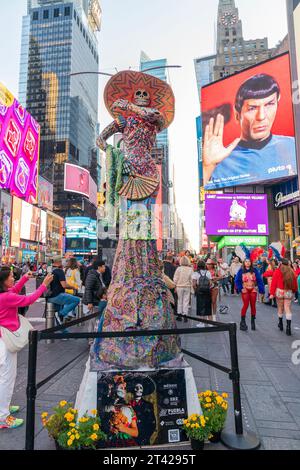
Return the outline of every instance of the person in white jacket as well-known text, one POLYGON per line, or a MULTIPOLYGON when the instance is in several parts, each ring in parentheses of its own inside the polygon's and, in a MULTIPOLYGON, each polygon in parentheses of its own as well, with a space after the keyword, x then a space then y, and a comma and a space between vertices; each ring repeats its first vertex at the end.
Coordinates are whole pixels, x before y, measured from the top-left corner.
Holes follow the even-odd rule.
POLYGON ((181 316, 185 316, 184 317, 184 321, 187 322, 188 320, 187 318, 191 293, 193 270, 189 258, 185 256, 183 256, 180 261, 180 267, 176 271, 173 280, 176 286, 176 290, 178 298, 177 312, 180 316, 176 318, 179 321, 183 321, 181 316))

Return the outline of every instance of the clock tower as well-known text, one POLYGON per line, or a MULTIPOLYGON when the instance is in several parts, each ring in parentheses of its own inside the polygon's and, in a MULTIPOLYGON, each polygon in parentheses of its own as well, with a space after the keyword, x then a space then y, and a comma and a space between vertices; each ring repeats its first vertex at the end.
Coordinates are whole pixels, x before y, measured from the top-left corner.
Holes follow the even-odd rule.
POLYGON ((270 52, 268 49, 268 43, 267 38, 252 40, 244 40, 243 35, 242 22, 239 16, 239 11, 235 4, 235 0, 219 0, 217 27, 217 48, 216 61, 214 69, 214 79, 216 80, 233 74, 245 68, 267 59, 270 57, 270 52))

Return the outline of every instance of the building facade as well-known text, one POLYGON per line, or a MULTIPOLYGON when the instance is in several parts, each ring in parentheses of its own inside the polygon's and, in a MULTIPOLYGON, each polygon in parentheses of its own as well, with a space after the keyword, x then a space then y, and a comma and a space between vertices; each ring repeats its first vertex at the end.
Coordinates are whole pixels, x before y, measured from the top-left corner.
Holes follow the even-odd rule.
POLYGON ((28 13, 23 20, 19 91, 20 100, 41 126, 40 165, 40 174, 54 183, 54 211, 62 216, 80 216, 83 212, 94 219, 97 210, 86 199, 79 195, 64 192, 64 163, 68 162, 87 168, 98 185, 98 151, 95 145, 98 129, 98 74, 71 75, 80 72, 97 72, 99 68, 98 41, 96 34, 100 27, 101 11, 98 0, 76 0, 72 1, 28 0, 28 13))
POLYGON ((235 0, 220 0, 218 9, 217 30, 217 49, 216 62, 214 66, 214 81, 233 74, 239 71, 263 61, 272 56, 272 51, 268 47, 268 39, 265 37, 260 39, 248 40, 244 40, 242 22, 239 16, 239 11, 235 4, 235 0))

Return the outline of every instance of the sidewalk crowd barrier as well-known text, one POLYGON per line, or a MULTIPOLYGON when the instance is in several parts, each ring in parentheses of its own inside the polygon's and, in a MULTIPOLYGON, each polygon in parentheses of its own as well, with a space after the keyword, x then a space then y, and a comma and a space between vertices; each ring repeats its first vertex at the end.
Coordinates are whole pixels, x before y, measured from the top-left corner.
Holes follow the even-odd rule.
MULTIPOLYGON (((235 426, 235 433, 223 432, 221 439, 222 443, 228 448, 238 450, 254 450, 260 447, 260 442, 257 436, 252 432, 248 431, 244 431, 243 423, 240 388, 240 376, 238 360, 237 337, 237 328, 236 323, 224 323, 201 319, 201 323, 208 325, 202 328, 189 328, 161 330, 149 330, 113 332, 94 332, 90 333, 84 332, 72 333, 61 331, 65 329, 65 325, 53 327, 40 331, 34 330, 29 332, 29 346, 27 387, 26 391, 27 397, 26 427, 25 450, 34 450, 35 432, 35 405, 37 390, 51 380, 66 368, 81 357, 88 352, 89 348, 84 351, 39 383, 36 382, 38 342, 44 340, 52 342, 59 339, 84 339, 107 338, 161 336, 178 335, 183 335, 224 332, 229 332, 231 364, 229 368, 183 349, 184 354, 223 372, 227 374, 232 382, 235 426)), ((79 318, 68 323, 68 329, 74 326, 82 324, 99 316, 97 312, 84 317, 79 314, 79 318)), ((198 317, 188 316, 187 318, 193 321, 200 322, 198 317)))

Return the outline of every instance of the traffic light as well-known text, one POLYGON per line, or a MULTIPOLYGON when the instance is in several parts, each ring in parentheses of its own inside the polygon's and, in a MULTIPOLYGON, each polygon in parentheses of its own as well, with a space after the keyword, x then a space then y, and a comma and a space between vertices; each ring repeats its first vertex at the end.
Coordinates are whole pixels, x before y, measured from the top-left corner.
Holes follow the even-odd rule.
POLYGON ((291 238, 293 235, 293 227, 291 222, 287 222, 286 224, 285 222, 285 234, 289 237, 291 238))

